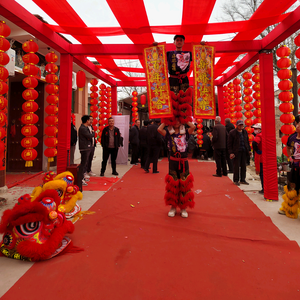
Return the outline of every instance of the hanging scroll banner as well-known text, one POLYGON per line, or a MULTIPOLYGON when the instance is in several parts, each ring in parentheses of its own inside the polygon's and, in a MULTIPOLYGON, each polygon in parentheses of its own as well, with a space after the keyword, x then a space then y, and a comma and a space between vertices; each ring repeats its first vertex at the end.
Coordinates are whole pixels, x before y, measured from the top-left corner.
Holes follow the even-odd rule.
POLYGON ((214 63, 215 51, 214 47, 206 45, 193 45, 194 72, 194 117, 197 118, 207 119, 211 119, 215 118, 216 114, 216 109, 214 89, 214 63))
POLYGON ((144 55, 146 70, 147 89, 148 97, 148 103, 149 117, 150 119, 159 118, 167 118, 173 116, 173 111, 168 78, 168 73, 165 46, 164 44, 160 44, 157 46, 150 47, 144 49, 144 55))

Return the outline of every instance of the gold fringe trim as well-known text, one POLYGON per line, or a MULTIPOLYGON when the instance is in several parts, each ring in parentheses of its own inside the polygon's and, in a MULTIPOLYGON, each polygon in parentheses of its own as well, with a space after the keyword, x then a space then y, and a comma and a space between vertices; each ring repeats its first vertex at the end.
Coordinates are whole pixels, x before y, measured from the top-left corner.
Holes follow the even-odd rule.
POLYGON ((82 220, 84 215, 88 215, 96 213, 93 211, 80 211, 80 212, 76 214, 73 218, 72 222, 74 223, 78 220, 82 220))

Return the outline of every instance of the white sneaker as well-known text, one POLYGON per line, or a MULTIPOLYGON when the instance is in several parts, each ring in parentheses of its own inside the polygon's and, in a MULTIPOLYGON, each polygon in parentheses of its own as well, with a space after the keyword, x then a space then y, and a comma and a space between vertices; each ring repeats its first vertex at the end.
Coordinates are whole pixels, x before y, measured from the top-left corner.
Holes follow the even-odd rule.
POLYGON ((181 215, 181 217, 186 218, 188 217, 188 213, 187 213, 186 209, 182 209, 180 213, 181 215))
POLYGON ((85 182, 89 182, 91 180, 88 178, 84 178, 84 180, 85 182))
POLYGON ((82 180, 82 186, 87 186, 88 185, 85 180, 82 180))
POLYGON ((173 205, 168 213, 169 218, 170 217, 174 217, 176 214, 176 207, 173 207, 173 205))
POLYGON ((90 178, 90 176, 86 173, 84 173, 84 178, 90 178))
POLYGON ((91 171, 88 173, 86 173, 90 176, 96 176, 96 174, 91 171))

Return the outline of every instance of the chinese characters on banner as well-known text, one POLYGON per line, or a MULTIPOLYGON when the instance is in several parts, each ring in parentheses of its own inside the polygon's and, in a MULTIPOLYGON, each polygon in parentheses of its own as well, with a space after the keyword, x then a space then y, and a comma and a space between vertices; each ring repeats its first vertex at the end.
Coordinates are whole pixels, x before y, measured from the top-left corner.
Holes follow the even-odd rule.
POLYGON ((194 70, 194 117, 197 118, 207 119, 211 119, 215 118, 216 114, 216 110, 214 90, 214 76, 213 72, 214 66, 214 61, 215 51, 214 47, 206 45, 193 45, 194 70))
POLYGON ((156 46, 147 48, 144 49, 144 56, 146 68, 147 91, 148 93, 148 103, 149 117, 150 119, 157 118, 163 118, 172 117, 173 115, 168 78, 167 64, 165 48, 164 44, 156 46))

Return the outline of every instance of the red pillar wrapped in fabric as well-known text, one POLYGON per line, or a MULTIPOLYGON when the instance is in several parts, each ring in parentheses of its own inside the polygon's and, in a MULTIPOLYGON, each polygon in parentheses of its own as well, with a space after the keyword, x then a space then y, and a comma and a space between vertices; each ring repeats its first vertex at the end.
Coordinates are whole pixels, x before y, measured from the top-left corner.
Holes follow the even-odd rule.
POLYGON ((24 78, 22 82, 26 90, 22 94, 23 98, 27 101, 22 106, 24 112, 21 118, 21 122, 26 125, 23 126, 21 132, 26 137, 21 140, 21 145, 26 149, 22 151, 21 157, 26 161, 25 167, 33 167, 33 161, 37 156, 37 151, 33 148, 38 145, 38 140, 33 136, 37 134, 38 130, 34 124, 38 122, 38 116, 34 112, 38 109, 38 105, 33 101, 39 97, 38 92, 34 88, 38 85, 38 81, 35 77, 38 73, 39 69, 36 65, 39 61, 38 56, 34 53, 38 51, 38 46, 33 40, 29 40, 22 45, 22 49, 27 52, 22 58, 25 64, 23 68, 23 73, 29 77, 24 78))
POLYGON ((234 93, 235 115, 235 120, 232 121, 234 121, 233 124, 237 124, 236 123, 237 120, 242 118, 243 115, 241 111, 242 111, 242 105, 241 107, 242 100, 240 99, 242 94, 241 93, 241 88, 240 83, 241 83, 240 79, 236 78, 233 80, 234 90, 235 93, 234 93))
POLYGON ((10 48, 10 44, 6 37, 10 35, 10 29, 8 25, 4 21, 0 21, 0 163, 0 189, 6 185, 5 179, 6 167, 6 146, 7 138, 6 140, 7 132, 7 100, 5 96, 8 90, 8 86, 6 82, 9 75, 8 71, 5 67, 9 61, 9 56, 5 52, 10 48))
POLYGON ((254 121, 253 119, 253 124, 262 123, 261 118, 261 105, 260 86, 260 69, 259 65, 255 65, 252 69, 252 71, 254 74, 252 78, 255 79, 255 83, 253 86, 253 90, 255 91, 253 95, 253 97, 255 100, 253 104, 253 105, 255 109, 253 113, 255 117, 254 121))
POLYGON ((58 80, 58 76, 56 74, 59 68, 54 64, 58 59, 57 55, 52 51, 45 56, 45 58, 48 63, 45 68, 47 72, 46 81, 48 84, 46 87, 46 92, 49 94, 46 99, 49 105, 47 106, 45 110, 48 115, 45 119, 46 124, 49 125, 45 129, 45 133, 48 137, 45 140, 45 144, 48 148, 44 152, 44 156, 48 157, 48 161, 47 170, 49 171, 51 161, 54 161, 54 158, 57 154, 57 142, 58 144, 57 135, 58 130, 57 127, 58 120, 57 115, 58 109, 57 104, 59 99, 57 94, 58 90, 58 86, 56 84, 58 80))
POLYGON ((60 90, 60 98, 65 100, 63 101, 59 101, 58 130, 57 160, 57 174, 64 172, 69 164, 70 136, 71 134, 71 128, 70 124, 71 120, 72 98, 72 71, 73 59, 71 55, 67 54, 61 54, 60 59, 60 86, 65 87, 60 90))
POLYGON ((133 98, 132 99, 132 123, 136 123, 135 122, 138 118, 138 109, 137 104, 138 106, 137 99, 138 101, 137 95, 138 95, 137 91, 133 91, 132 94, 133 98))
POLYGON ((273 54, 271 53, 260 53, 259 55, 260 71, 261 75, 260 79, 261 87, 262 113, 262 153, 263 165, 264 187, 264 198, 271 200, 278 200, 278 190, 277 167, 276 142, 275 123, 274 87, 273 66, 273 54))
POLYGON ((90 110, 91 110, 91 114, 90 114, 93 118, 93 124, 92 124, 94 132, 95 132, 95 140, 97 143, 97 126, 98 120, 97 122, 98 114, 98 105, 97 107, 98 102, 97 97, 98 99, 98 92, 97 94, 98 89, 97 85, 99 80, 93 79, 90 81, 91 86, 90 89, 92 92, 90 95, 91 99, 90 101, 91 105, 90 110))
MULTIPOLYGON (((291 70, 287 69, 291 66, 291 61, 288 57, 292 51, 286 46, 281 46, 283 47, 278 48, 276 52, 277 56, 281 58, 277 61, 277 65, 280 69, 277 74, 281 80, 278 85, 279 89, 282 91, 279 95, 279 100, 283 102, 281 104, 279 107, 280 111, 283 113, 280 117, 280 121, 285 124, 281 126, 281 132, 285 135, 281 139, 282 143, 286 146, 289 135, 295 132, 295 128, 293 124, 295 117, 291 112, 293 111, 294 107, 290 101, 293 100, 293 94, 290 90, 293 88, 293 83, 289 79, 291 78, 292 74, 291 70)), ((282 152, 287 156, 285 147, 282 152)))
POLYGON ((252 147, 252 142, 254 138, 252 134, 254 130, 251 126, 253 125, 253 121, 252 119, 253 115, 252 108, 253 110, 253 106, 251 103, 253 99, 251 95, 252 93, 252 88, 251 90, 252 83, 251 79, 252 75, 250 72, 245 72, 243 75, 244 82, 243 83, 244 88, 245 86, 244 93, 245 95, 243 99, 246 104, 244 106, 245 112, 244 114, 246 118, 244 122, 246 126, 245 129, 247 131, 250 144, 252 147))

